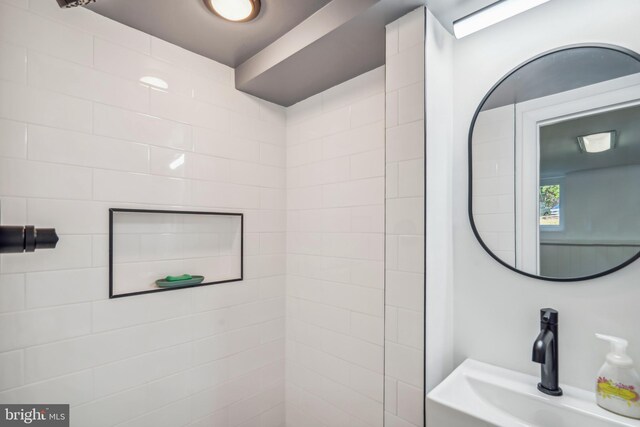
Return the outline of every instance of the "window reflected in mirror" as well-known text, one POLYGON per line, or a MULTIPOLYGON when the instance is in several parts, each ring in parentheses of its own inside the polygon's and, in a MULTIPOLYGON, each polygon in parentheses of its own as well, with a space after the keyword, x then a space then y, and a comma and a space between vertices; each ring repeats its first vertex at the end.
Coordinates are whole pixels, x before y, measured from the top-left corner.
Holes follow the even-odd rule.
POLYGON ((540 223, 541 231, 552 231, 559 230, 561 226, 560 204, 561 202, 561 188, 560 184, 553 184, 547 183, 543 180, 540 186, 540 223))
POLYGON ((553 277, 567 277, 596 274, 603 270, 622 264, 640 251, 640 192, 638 188, 640 181, 640 106, 633 105, 626 107, 607 107, 601 112, 590 112, 582 116, 540 127, 540 274, 553 277))

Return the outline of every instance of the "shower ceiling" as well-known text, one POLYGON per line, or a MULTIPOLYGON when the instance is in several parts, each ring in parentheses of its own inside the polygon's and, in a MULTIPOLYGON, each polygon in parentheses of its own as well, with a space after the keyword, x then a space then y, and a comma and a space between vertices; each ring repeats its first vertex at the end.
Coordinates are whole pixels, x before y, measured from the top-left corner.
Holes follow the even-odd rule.
POLYGON ((87 7, 91 10, 132 27, 234 68, 264 48, 331 1, 327 0, 263 0, 260 17, 248 23, 238 23, 228 22, 218 17, 209 11, 202 0, 99 0, 87 7))
POLYGON ((358 75, 384 64, 385 52, 385 25, 424 4, 426 0, 262 0, 262 10, 256 19, 247 23, 226 22, 209 11, 202 0, 99 0, 87 7, 100 14, 236 69, 236 85, 238 89, 284 106, 288 106, 358 75))

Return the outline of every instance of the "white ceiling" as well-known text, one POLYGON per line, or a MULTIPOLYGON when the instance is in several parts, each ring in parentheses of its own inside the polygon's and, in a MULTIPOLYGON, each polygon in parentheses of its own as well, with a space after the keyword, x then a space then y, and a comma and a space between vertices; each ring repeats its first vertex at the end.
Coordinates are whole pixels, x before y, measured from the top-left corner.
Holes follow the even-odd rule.
POLYGON ((334 0, 320 11, 264 50, 236 69, 236 88, 285 106, 290 105, 352 78, 385 64, 386 32, 384 26, 422 5, 425 0, 334 0))
POLYGON ((88 7, 93 11, 236 69, 236 88, 266 100, 285 106, 289 106, 306 98, 380 66, 385 63, 385 25, 424 4, 426 0, 262 0, 262 10, 257 19, 246 23, 227 22, 210 12, 201 0, 99 0, 88 7))
POLYGON ((262 0, 261 12, 257 19, 247 23, 232 23, 218 17, 208 10, 202 0, 98 0, 87 7, 95 12, 132 27, 234 68, 264 48, 330 2, 332 0, 262 0))

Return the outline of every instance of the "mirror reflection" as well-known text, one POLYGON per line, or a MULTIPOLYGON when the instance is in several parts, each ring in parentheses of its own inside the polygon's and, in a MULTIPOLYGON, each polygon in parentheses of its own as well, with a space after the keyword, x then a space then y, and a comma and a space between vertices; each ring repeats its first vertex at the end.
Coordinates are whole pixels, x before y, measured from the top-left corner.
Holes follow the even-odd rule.
POLYGON ((578 280, 610 272, 634 260, 640 253, 640 95, 640 62, 634 53, 612 47, 574 47, 556 51, 533 60, 509 75, 492 90, 478 110, 471 133, 470 150, 471 219, 478 237, 488 251, 504 264, 526 274, 554 280, 578 280))

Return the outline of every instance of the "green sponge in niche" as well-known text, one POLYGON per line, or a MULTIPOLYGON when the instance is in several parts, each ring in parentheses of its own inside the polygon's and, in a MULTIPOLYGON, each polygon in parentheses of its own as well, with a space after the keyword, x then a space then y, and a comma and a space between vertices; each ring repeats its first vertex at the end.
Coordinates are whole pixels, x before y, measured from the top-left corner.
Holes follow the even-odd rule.
POLYGON ((201 284, 204 280, 204 276, 198 275, 191 275, 185 274, 181 276, 169 276, 163 279, 156 280, 156 285, 161 288, 175 288, 186 287, 201 284))
POLYGON ((166 276, 165 281, 172 282, 182 281, 185 280, 189 280, 193 279, 193 276, 189 274, 183 274, 179 276, 166 276))

